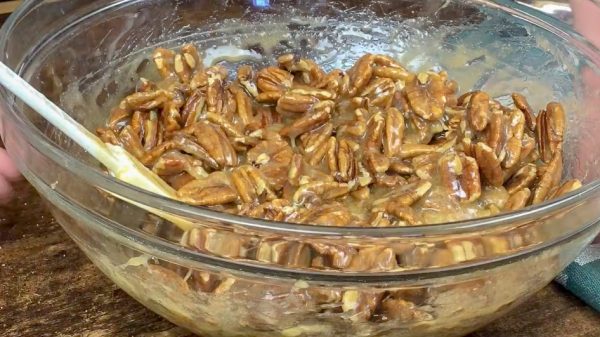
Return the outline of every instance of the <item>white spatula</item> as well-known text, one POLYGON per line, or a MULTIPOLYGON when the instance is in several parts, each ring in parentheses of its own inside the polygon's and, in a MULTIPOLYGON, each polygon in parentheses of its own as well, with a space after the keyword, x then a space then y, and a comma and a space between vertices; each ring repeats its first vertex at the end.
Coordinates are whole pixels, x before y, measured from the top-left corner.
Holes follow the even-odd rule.
MULTIPOLYGON (((14 94, 55 127, 60 130, 94 157, 106 167, 112 175, 121 180, 137 187, 173 199, 177 199, 176 191, 167 184, 159 177, 121 147, 105 143, 73 119, 60 108, 20 77, 0 61, 0 84, 14 94)), ((190 221, 120 196, 112 194, 119 198, 146 210, 160 217, 172 222, 182 229, 186 231, 195 225, 190 221)))

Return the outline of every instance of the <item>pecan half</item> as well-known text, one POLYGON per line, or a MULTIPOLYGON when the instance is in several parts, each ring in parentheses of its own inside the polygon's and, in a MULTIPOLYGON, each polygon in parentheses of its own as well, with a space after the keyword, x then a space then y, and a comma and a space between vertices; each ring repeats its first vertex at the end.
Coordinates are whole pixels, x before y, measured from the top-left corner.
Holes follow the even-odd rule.
POLYGON ((538 204, 544 201, 554 187, 558 185, 562 176, 562 172, 563 166, 562 157, 563 157, 561 152, 557 151, 548 165, 545 169, 543 174, 536 185, 533 193, 532 200, 532 204, 538 204))
POLYGON ((523 112, 527 127, 530 131, 534 131, 536 127, 536 118, 534 114, 532 109, 526 99, 523 95, 517 93, 513 93, 512 96, 513 101, 516 107, 523 112))
POLYGON ((404 186, 382 198, 378 199, 373 202, 372 212, 379 212, 384 211, 412 224, 418 223, 416 216, 409 207, 411 206, 420 199, 431 189, 432 185, 429 181, 421 181, 417 183, 404 186))
POLYGON ((187 44, 181 47, 181 53, 184 61, 187 66, 192 70, 202 69, 203 65, 202 60, 198 51, 196 47, 192 44, 187 44))
POLYGON ((256 260, 267 263, 273 263, 285 266, 298 268, 309 267, 312 261, 312 253, 310 247, 304 243, 279 240, 265 240, 258 244, 256 255, 256 260))
POLYGON ((240 66, 237 71, 237 79, 241 87, 244 88, 247 94, 254 98, 258 97, 258 89, 256 85, 253 80, 254 80, 254 72, 251 66, 240 66))
POLYGON ((358 173, 358 164, 351 146, 347 140, 341 139, 339 142, 335 141, 331 147, 331 151, 328 152, 328 162, 330 171, 338 182, 348 182, 356 178, 358 173))
POLYGON ((287 218, 288 221, 299 223, 308 224, 327 226, 335 226, 340 227, 349 225, 354 220, 349 210, 339 203, 330 204, 320 205, 315 207, 302 209, 295 214, 287 218))
POLYGON ((523 188, 516 192, 511 195, 508 200, 504 206, 504 209, 511 211, 518 210, 526 206, 530 198, 531 194, 531 190, 528 188, 523 188))
POLYGON ((204 178, 195 180, 185 185, 177 191, 177 195, 180 200, 186 203, 197 206, 209 206, 225 204, 233 202, 238 199, 238 195, 235 189, 232 187, 228 177, 222 172, 213 172, 204 178))
POLYGON ((228 72, 224 67, 220 66, 214 66, 207 69, 206 72, 208 77, 207 82, 206 97, 206 101, 207 111, 213 113, 220 114, 225 106, 225 90, 224 83, 227 78, 228 72))
POLYGON ((487 126, 490 116, 490 105, 489 103, 490 99, 489 95, 483 92, 479 91, 470 96, 469 103, 467 107, 467 119, 470 125, 474 130, 479 131, 483 131, 487 126))
POLYGON ((396 88, 395 83, 391 79, 387 78, 377 78, 370 83, 360 94, 361 97, 365 97, 369 100, 369 104, 373 106, 378 106, 382 108, 387 108, 391 106, 392 101, 396 88))
POLYGON ((275 221, 284 221, 289 214, 287 210, 291 208, 291 203, 286 199, 276 199, 271 201, 262 203, 257 206, 253 204, 249 204, 240 211, 240 215, 248 216, 253 218, 264 219, 275 221))
POLYGON ((247 152, 247 160, 257 166, 260 173, 265 177, 269 177, 269 182, 272 187, 278 190, 282 188, 288 177, 288 173, 294 152, 287 142, 280 140, 267 140, 259 143, 247 152))
POLYGON ((235 187, 243 203, 252 203, 257 202, 264 197, 265 193, 268 199, 275 199, 274 193, 267 188, 265 180, 255 173, 252 167, 246 165, 235 169, 231 173, 231 182, 235 187))
POLYGON ((580 180, 576 179, 571 179, 566 181, 561 185, 554 190, 548 197, 548 199, 555 198, 557 198, 563 195, 574 191, 582 187, 582 184, 580 180))
POLYGON ((315 105, 313 113, 304 115, 304 116, 297 119, 290 125, 286 126, 279 131, 282 136, 287 136, 294 139, 296 136, 317 128, 330 120, 332 111, 334 106, 334 101, 322 101, 315 105))
POLYGON ((194 127, 194 135, 198 144, 203 147, 214 161, 218 163, 219 167, 229 167, 236 166, 238 162, 237 154, 233 147, 233 146, 220 126, 207 122, 196 123, 194 127))
POLYGON ((496 186, 501 186, 504 180, 500 162, 492 148, 483 143, 477 143, 475 146, 475 157, 478 165, 483 176, 491 185, 496 186))
POLYGON ((409 103, 415 113, 426 120, 434 121, 440 119, 443 115, 445 104, 445 91, 444 84, 440 76, 436 74, 422 73, 407 82, 405 90, 406 96, 409 103))
POLYGON ((373 75, 373 70, 372 65, 373 59, 373 55, 369 54, 366 54, 358 60, 351 70, 349 71, 351 87, 349 94, 352 96, 356 95, 359 92, 368 84, 371 79, 373 75))
POLYGON ((169 151, 160 157, 153 166, 152 170, 160 176, 170 176, 177 175, 183 172, 187 173, 195 179, 202 179, 208 176, 208 173, 204 170, 202 161, 195 159, 191 156, 183 154, 177 151, 169 151))
POLYGON ((537 118, 537 127, 536 132, 538 143, 538 147, 542 160, 548 163, 550 161, 557 151, 561 149, 564 136, 564 132, 566 123, 566 117, 563 107, 558 103, 551 102, 547 105, 546 109, 540 112, 537 118))
POLYGON ((343 312, 349 315, 349 319, 354 322, 367 321, 369 320, 376 309, 383 294, 356 290, 346 290, 343 295, 342 300, 342 308, 343 312))
POLYGON ((440 171, 442 182, 451 194, 453 196, 464 202, 472 202, 478 199, 481 194, 481 184, 478 165, 476 160, 463 154, 456 154, 450 153, 443 156, 439 162, 440 171))
POLYGON ((401 150, 404 136, 405 122, 402 113, 395 108, 389 108, 386 112, 384 136, 383 147, 385 155, 390 158, 399 156, 401 154, 401 150))
POLYGON ((387 78, 397 81, 397 80, 406 81, 411 78, 412 74, 402 67, 398 68, 392 67, 383 66, 379 67, 375 67, 373 70, 373 74, 378 77, 387 78))
POLYGON ((260 91, 265 92, 276 92, 281 93, 286 91, 292 88, 293 75, 285 70, 275 67, 267 67, 258 72, 257 77, 257 86, 260 91))
POLYGON ((288 92, 281 97, 277 102, 277 111, 280 113, 306 113, 312 111, 316 103, 320 102, 316 97, 292 92, 288 92))
POLYGON ((299 204, 309 203, 315 199, 326 200, 334 199, 347 194, 351 191, 351 185, 344 183, 321 181, 314 181, 300 186, 294 195, 293 198, 294 203, 299 204))
POLYGON ((172 50, 161 48, 157 48, 154 52, 152 56, 155 66, 162 78, 168 78, 175 75, 173 65, 175 54, 172 50))
POLYGON ((391 248, 375 247, 361 248, 353 257, 350 264, 346 269, 350 271, 362 272, 366 271, 377 272, 393 270, 398 267, 395 253, 391 248))
POLYGON ((517 171, 506 184, 507 192, 511 195, 525 188, 529 188, 537 176, 537 168, 535 164, 527 164, 517 171))

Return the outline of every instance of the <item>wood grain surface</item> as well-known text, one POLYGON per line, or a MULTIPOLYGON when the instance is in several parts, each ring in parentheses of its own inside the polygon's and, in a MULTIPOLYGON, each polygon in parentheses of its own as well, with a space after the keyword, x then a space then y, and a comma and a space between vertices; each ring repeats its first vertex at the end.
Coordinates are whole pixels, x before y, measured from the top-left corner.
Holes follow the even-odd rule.
MULTIPOLYGON (((16 197, 9 205, 0 206, 0 337, 36 337, 41 336, 82 337, 192 337, 185 329, 178 328, 146 309, 114 285, 92 265, 45 209, 42 200, 27 182, 21 182, 15 185, 16 197)), ((553 284, 542 290, 508 316, 473 334, 468 337, 600 337, 600 315, 558 286, 553 284)))
POLYGON ((21 1, 1 1, 0 4, 0 14, 7 14, 12 12, 20 5, 21 1))

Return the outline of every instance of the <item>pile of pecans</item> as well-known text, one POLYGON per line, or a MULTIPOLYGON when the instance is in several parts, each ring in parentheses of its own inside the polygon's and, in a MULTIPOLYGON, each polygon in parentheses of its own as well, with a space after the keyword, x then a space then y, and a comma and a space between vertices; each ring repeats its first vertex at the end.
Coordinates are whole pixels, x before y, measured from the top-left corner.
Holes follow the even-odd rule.
POLYGON ((228 81, 228 70, 219 64, 205 68, 199 53, 193 45, 186 45, 177 50, 158 49, 151 55, 161 80, 155 82, 141 78, 135 92, 124 98, 111 113, 106 127, 96 130, 103 141, 123 147, 177 190, 177 196, 183 202, 249 217, 296 223, 332 226, 382 227, 422 225, 487 216, 540 203, 581 187, 579 180, 562 181, 563 149, 566 118, 560 103, 550 103, 536 116, 524 97, 513 93, 514 106, 504 106, 480 90, 457 95, 458 85, 445 71, 412 73, 388 56, 365 54, 347 71, 335 69, 327 73, 313 61, 285 54, 277 59, 277 64, 257 71, 249 66, 239 66, 236 79, 228 81))

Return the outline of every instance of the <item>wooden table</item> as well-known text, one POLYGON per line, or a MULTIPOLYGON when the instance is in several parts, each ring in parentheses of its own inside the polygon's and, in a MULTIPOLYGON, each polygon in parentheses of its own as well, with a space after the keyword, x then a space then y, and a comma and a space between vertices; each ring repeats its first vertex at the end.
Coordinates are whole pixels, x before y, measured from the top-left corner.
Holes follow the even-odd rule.
MULTIPOLYGON (((102 337, 138 336, 143 337, 187 337, 192 335, 184 330, 176 327, 143 307, 114 285, 95 268, 48 213, 38 195, 28 183, 22 182, 16 184, 16 199, 8 205, 0 206, 0 336, 13 337, 21 336, 102 337)), ((600 337, 600 315, 558 286, 553 284, 541 291, 506 318, 503 319, 468 337, 600 337)))

